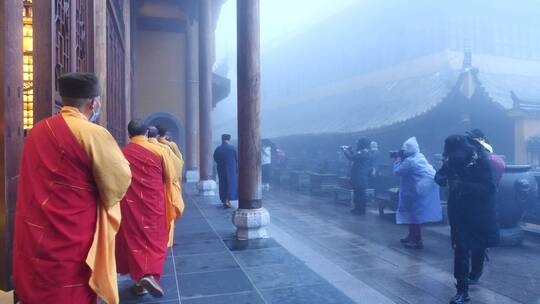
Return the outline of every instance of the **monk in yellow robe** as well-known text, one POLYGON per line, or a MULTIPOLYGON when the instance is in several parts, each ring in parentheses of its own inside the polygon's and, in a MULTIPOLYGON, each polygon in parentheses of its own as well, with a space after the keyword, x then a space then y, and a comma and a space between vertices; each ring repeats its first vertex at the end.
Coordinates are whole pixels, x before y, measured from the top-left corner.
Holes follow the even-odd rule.
POLYGON ((181 160, 183 160, 183 156, 178 146, 174 141, 170 140, 167 129, 163 127, 157 126, 158 134, 158 142, 169 146, 175 155, 181 160))
POLYGON ((115 236, 120 224, 121 216, 119 203, 124 196, 131 182, 131 175, 129 164, 111 134, 104 128, 96 124, 100 111, 100 90, 97 77, 89 73, 69 73, 61 76, 58 81, 63 107, 61 112, 36 124, 25 140, 22 156, 16 211, 13 257, 13 269, 15 288, 21 304, 61 303, 96 304, 99 297, 109 304, 119 303, 115 258, 115 236))
MULTIPOLYGON (((174 187, 174 203, 177 207, 176 209, 179 213, 175 215, 170 215, 167 217, 171 219, 173 218, 178 219, 182 214, 185 206, 182 195, 182 189, 181 185, 182 181, 183 164, 184 164, 183 160, 177 157, 169 146, 161 143, 158 140, 158 129, 154 126, 149 126, 147 135, 148 137, 148 142, 163 150, 168 157, 172 164, 175 169, 177 179, 176 180, 173 185, 174 187)), ((174 220, 170 224, 171 229, 169 229, 169 246, 173 246, 174 230, 174 220)))
POLYGON ((162 274, 167 252, 167 244, 173 241, 168 239, 171 235, 169 233, 170 225, 177 217, 167 218, 168 214, 173 216, 180 213, 175 204, 174 183, 178 182, 174 165, 165 151, 160 147, 148 142, 147 136, 148 128, 141 120, 135 119, 128 124, 128 132, 130 136, 130 142, 123 150, 125 156, 130 164, 132 175, 131 185, 121 204, 122 221, 116 241, 117 270, 120 274, 129 274, 135 282, 134 291, 139 295, 143 295, 149 292, 155 297, 162 297, 164 293, 158 282, 162 274))

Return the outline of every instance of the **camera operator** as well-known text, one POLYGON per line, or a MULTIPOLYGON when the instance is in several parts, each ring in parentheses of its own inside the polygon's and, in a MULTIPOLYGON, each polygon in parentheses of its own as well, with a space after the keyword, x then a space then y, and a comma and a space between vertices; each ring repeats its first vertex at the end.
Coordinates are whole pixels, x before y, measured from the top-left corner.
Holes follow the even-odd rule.
POLYGON ((403 245, 407 248, 416 249, 423 249, 423 244, 421 234, 421 224, 432 222, 438 222, 442 220, 442 211, 440 202, 439 189, 438 185, 434 182, 435 170, 420 151, 418 143, 415 137, 411 137, 405 142, 399 152, 391 152, 391 156, 395 161, 393 170, 394 174, 400 177, 399 202, 396 217, 396 224, 409 224, 409 235, 405 238, 400 240, 403 245))
POLYGON ((487 153, 482 153, 468 137, 460 135, 452 135, 445 140, 444 151, 444 165, 437 173, 435 179, 439 186, 449 186, 448 213, 451 229, 451 238, 454 251, 454 276, 457 282, 457 294, 451 299, 450 304, 461 304, 470 300, 468 293, 470 280, 476 275, 481 272, 482 262, 478 257, 483 255, 486 248, 496 245, 498 241, 498 233, 495 214, 495 199, 496 185, 491 165, 487 153))
POLYGON ((369 150, 371 141, 367 137, 362 137, 357 142, 356 152, 351 147, 345 146, 342 147, 344 154, 352 163, 350 178, 354 193, 354 208, 350 211, 355 214, 362 215, 366 213, 366 190, 368 186, 368 178, 372 170, 372 156, 369 150))

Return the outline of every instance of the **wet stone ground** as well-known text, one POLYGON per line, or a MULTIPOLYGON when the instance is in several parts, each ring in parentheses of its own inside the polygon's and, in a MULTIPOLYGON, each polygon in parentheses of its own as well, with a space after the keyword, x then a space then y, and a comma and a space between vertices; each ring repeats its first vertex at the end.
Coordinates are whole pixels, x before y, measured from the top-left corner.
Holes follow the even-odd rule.
MULTIPOLYGON (((356 216, 348 213, 348 206, 337 204, 328 198, 317 198, 296 192, 274 190, 265 194, 264 203, 271 215, 270 238, 247 242, 234 240, 234 228, 231 223, 232 210, 223 210, 216 197, 206 198, 196 196, 193 187, 185 187, 186 209, 185 216, 177 223, 174 247, 170 250, 161 284, 167 294, 162 299, 155 299, 150 296, 136 297, 129 291, 133 283, 126 277, 119 278, 121 303, 184 303, 189 304, 300 303, 333 303, 337 304, 358 303, 424 303, 428 304, 446 303, 455 292, 452 274, 452 253, 449 241, 449 228, 445 225, 432 225, 424 228, 424 250, 407 250, 400 245, 399 239, 405 235, 407 228, 393 224, 391 216, 382 219, 374 208, 364 216, 356 216)), ((540 236, 528 235, 523 245, 518 247, 493 248, 480 285, 471 288, 472 304, 511 303, 540 304, 540 236)))

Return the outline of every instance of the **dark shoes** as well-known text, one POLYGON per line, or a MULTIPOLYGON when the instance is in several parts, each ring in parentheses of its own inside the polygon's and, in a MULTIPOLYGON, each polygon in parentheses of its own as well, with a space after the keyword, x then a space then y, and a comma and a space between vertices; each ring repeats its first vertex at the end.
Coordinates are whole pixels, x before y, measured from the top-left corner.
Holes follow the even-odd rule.
POLYGON ((231 201, 225 200, 227 201, 223 202, 223 207, 226 209, 232 208, 232 206, 230 202, 231 201))
POLYGON ((404 244, 410 242, 411 240, 411 239, 408 235, 408 237, 400 239, 400 243, 404 244))
POLYGON ((468 285, 478 285, 479 283, 479 281, 480 277, 472 276, 471 275, 468 279, 468 285))
POLYGON ((408 241, 403 243, 403 245, 405 248, 412 249, 422 249, 424 248, 423 243, 420 239, 420 241, 414 241, 410 240, 408 241))
POLYGON ((133 292, 138 296, 142 296, 148 294, 148 291, 138 283, 136 282, 132 289, 133 292))
POLYGON ((148 275, 144 277, 139 281, 139 285, 145 289, 154 297, 159 298, 163 297, 164 293, 164 292, 158 283, 152 275, 148 275))
POLYGON ((470 298, 467 292, 459 292, 450 300, 449 304, 462 304, 467 302, 470 301, 470 298))
POLYGON ((350 212, 356 215, 365 215, 366 211, 365 213, 365 210, 357 209, 352 209, 350 212))

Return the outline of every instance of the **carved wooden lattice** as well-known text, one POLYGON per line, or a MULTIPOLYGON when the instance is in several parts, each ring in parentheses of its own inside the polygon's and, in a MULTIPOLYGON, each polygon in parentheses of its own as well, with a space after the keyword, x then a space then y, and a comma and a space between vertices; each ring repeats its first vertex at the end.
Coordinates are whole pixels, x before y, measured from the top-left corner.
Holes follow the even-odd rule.
MULTIPOLYGON (((55 79, 58 79, 59 76, 71 70, 71 16, 71 9, 70 5, 71 1, 67 0, 54 0, 55 6, 54 19, 56 32, 55 35, 55 42, 56 51, 54 72, 55 70, 55 79)), ((55 80, 55 91, 58 91, 58 84, 55 80)))
POLYGON ((110 132, 117 140, 121 144, 125 144, 125 129, 126 125, 125 100, 125 53, 123 36, 124 32, 123 25, 117 16, 121 16, 122 12, 120 8, 113 4, 109 9, 107 16, 107 107, 107 125, 110 132))
POLYGON ((84 72, 92 71, 92 64, 89 52, 90 51, 92 20, 90 3, 91 5, 93 3, 89 0, 76 0, 75 18, 76 22, 75 45, 76 55, 75 59, 76 61, 76 71, 86 71, 84 72))

